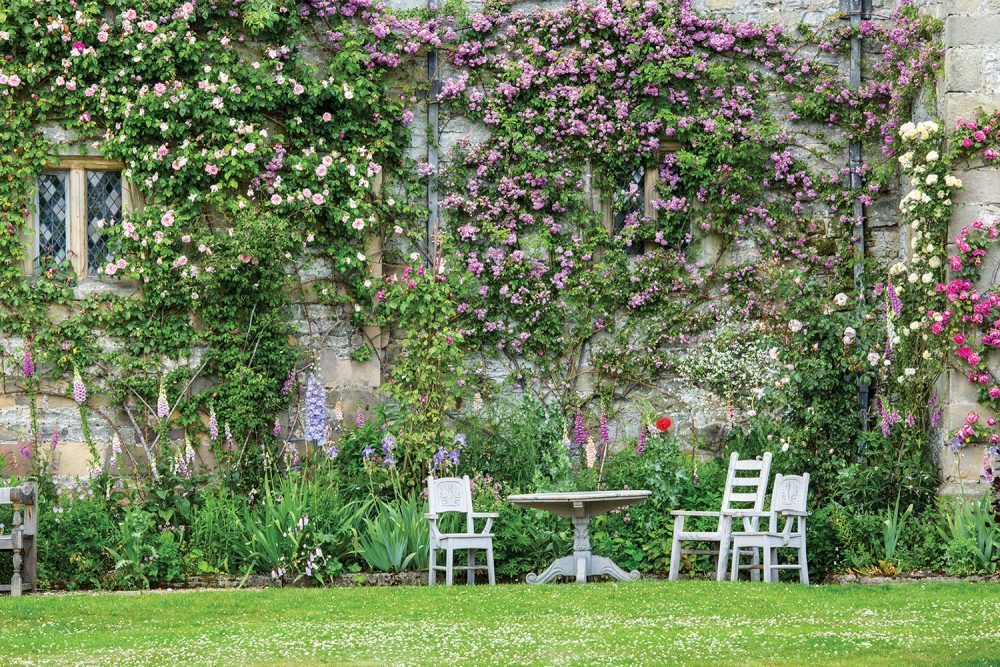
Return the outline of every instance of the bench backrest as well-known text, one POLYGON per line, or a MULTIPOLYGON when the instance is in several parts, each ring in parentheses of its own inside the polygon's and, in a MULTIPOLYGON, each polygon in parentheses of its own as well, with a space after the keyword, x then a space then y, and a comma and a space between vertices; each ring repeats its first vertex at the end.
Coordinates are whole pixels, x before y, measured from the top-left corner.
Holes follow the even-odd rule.
POLYGON ((38 503, 37 494, 37 485, 33 483, 26 483, 15 487, 0 487, 0 505, 15 505, 15 509, 20 509, 20 516, 15 512, 16 525, 23 526, 23 535, 32 536, 36 534, 37 526, 37 507, 38 503))

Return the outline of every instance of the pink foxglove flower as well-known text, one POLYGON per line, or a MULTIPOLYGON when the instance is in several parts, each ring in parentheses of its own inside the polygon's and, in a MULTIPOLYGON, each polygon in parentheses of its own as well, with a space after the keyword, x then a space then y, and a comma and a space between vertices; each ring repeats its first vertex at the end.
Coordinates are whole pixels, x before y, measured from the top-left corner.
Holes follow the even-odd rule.
POLYGON ((209 434, 212 441, 218 440, 219 434, 217 416, 213 405, 210 412, 208 427, 209 425, 209 434))
POLYGON ((164 386, 161 381, 158 395, 156 413, 158 418, 162 420, 164 418, 169 414, 169 404, 168 404, 164 386))
POLYGON ((596 447, 592 438, 588 437, 585 448, 586 464, 588 468, 593 468, 596 461, 597 455, 596 447))
POLYGON ((23 351, 22 364, 22 371, 25 378, 32 378, 34 375, 36 370, 35 365, 30 347, 26 346, 23 351))
POLYGON ((639 438, 636 447, 636 454, 641 455, 644 451, 646 446, 648 435, 645 425, 642 425, 640 428, 639 438))
POLYGON ((86 388, 78 369, 74 366, 73 385, 73 396, 78 405, 82 405, 86 402, 87 396, 86 388))

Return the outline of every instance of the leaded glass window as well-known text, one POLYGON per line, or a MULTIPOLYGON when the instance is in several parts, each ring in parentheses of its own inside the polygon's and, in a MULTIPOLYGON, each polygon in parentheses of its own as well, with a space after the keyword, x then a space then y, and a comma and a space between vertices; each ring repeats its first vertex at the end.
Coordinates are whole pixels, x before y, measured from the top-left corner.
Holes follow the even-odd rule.
POLYGON ((37 252, 38 256, 51 256, 55 261, 60 262, 66 259, 69 243, 69 203, 68 172, 45 172, 38 177, 38 197, 37 252))
POLYGON ((121 173, 114 171, 86 171, 87 211, 88 273, 95 276, 99 267, 108 263, 113 257, 103 230, 104 226, 120 219, 122 208, 122 188, 121 173))
MULTIPOLYGON (((614 232, 619 235, 627 225, 632 226, 642 219, 645 208, 645 170, 641 167, 634 170, 622 184, 615 198, 614 216, 614 232)), ((638 255, 644 253, 644 245, 641 239, 633 234, 631 246, 624 247, 625 254, 638 255)))

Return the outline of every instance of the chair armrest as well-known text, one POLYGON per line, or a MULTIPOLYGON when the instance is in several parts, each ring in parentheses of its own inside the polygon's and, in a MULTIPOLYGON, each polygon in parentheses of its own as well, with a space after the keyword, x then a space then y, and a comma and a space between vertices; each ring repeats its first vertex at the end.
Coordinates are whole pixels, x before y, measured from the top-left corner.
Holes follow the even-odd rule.
POLYGON ((731 510, 725 510, 719 513, 725 516, 736 517, 769 517, 772 513, 771 511, 761 510, 739 509, 735 509, 731 510))
POLYGON ((716 517, 720 516, 720 512, 714 511, 683 511, 675 510, 670 512, 672 516, 695 516, 712 517, 716 517))
POLYGON ((811 512, 806 511, 786 510, 781 510, 780 514, 788 516, 797 516, 806 517, 811 515, 811 512))
POLYGON ((474 518, 499 518, 499 513, 486 513, 474 512, 470 514, 474 518))
POLYGON ((439 516, 435 513, 425 513, 424 518, 432 521, 436 521, 438 517, 439 516))

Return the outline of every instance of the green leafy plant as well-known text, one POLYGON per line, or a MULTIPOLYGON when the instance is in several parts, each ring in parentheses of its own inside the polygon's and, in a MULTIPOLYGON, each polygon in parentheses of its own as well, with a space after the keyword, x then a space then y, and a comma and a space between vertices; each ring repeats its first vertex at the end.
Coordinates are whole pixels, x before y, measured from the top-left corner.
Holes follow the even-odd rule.
POLYGON ((357 537, 358 552, 367 564, 375 570, 385 572, 398 572, 410 569, 422 569, 428 567, 429 527, 425 517, 426 509, 425 504, 415 496, 404 499, 379 503, 374 518, 365 518, 363 531, 357 537))
POLYGON ((965 497, 948 505, 947 499, 941 499, 944 525, 938 529, 945 542, 945 558, 948 572, 955 574, 990 573, 996 570, 997 547, 1000 536, 1000 531, 993 516, 991 500, 988 495, 976 500, 969 501, 965 497))
POLYGON ((907 521, 913 511, 913 503, 909 504, 901 515, 899 509, 899 497, 891 511, 887 511, 883 524, 883 539, 884 551, 883 549, 884 560, 889 563, 894 561, 901 534, 903 533, 907 521))

